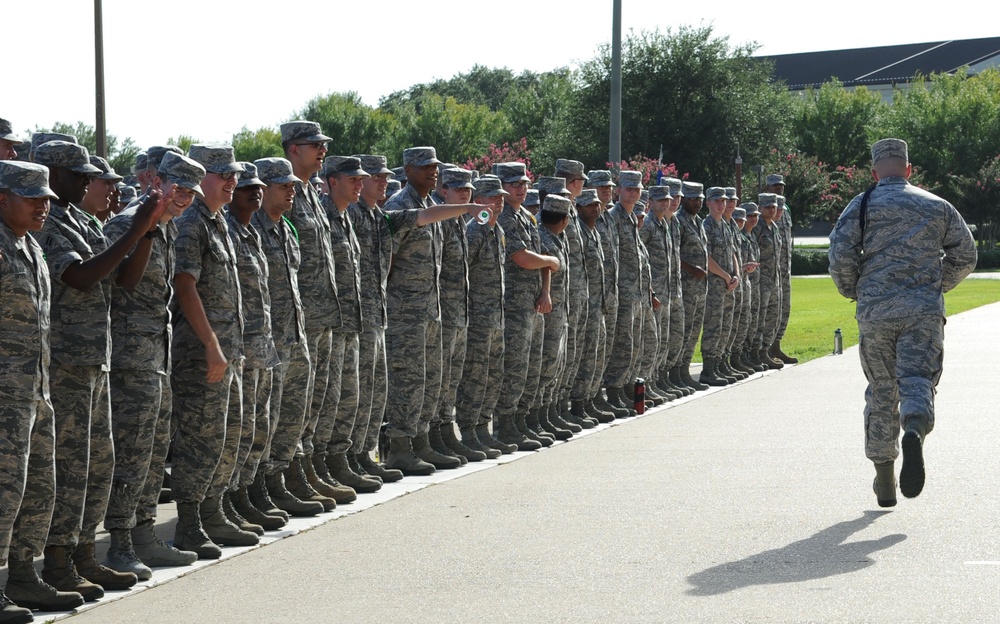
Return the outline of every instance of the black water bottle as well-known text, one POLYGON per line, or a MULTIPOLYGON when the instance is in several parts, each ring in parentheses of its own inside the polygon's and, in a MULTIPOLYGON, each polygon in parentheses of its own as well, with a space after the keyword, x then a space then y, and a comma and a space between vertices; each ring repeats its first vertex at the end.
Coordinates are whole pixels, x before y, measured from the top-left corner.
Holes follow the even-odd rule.
POLYGON ((642 378, 637 378, 634 387, 634 411, 640 415, 645 413, 645 403, 644 399, 645 389, 645 380, 642 378))

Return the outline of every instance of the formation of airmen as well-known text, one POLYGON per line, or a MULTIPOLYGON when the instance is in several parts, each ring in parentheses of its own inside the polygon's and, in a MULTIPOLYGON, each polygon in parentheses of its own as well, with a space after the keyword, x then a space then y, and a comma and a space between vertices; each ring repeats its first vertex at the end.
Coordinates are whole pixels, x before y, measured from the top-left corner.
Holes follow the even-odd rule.
POLYGON ((136 189, 69 135, 35 133, 26 160, 16 160, 23 144, 0 119, 0 414, 6 435, 0 450, 0 563, 8 566, 0 623, 32 621, 31 610, 67 610, 150 577, 152 568, 221 557, 221 547, 252 545, 293 517, 319 515, 393 481, 544 446, 643 409, 795 361, 780 348, 790 309, 791 221, 781 175, 771 175, 756 202, 740 203, 736 189, 665 178, 647 189, 638 171, 587 170, 579 160, 558 159, 552 175, 532 181, 523 162, 499 163, 488 176, 439 161, 433 147, 409 147, 396 171, 379 155, 327 156, 327 138, 315 122, 293 121, 280 126, 284 157, 237 163, 230 145, 153 146, 135 160, 136 189), (166 474, 179 517, 172 545, 158 537, 154 523, 166 474), (112 540, 106 562, 95 560, 95 536, 102 521, 112 540), (696 381, 689 370, 700 337, 704 368, 696 381), (634 396, 639 378, 645 380, 644 398, 634 396), (43 554, 41 575, 32 562, 43 554))

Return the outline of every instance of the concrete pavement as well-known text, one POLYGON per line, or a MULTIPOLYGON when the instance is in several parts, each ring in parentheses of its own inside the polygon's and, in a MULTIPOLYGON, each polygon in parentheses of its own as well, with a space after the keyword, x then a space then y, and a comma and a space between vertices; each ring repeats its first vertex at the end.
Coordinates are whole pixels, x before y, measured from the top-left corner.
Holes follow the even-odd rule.
POLYGON ((939 387, 937 425, 926 446, 928 482, 919 499, 903 499, 890 511, 879 510, 870 486, 875 472, 863 455, 863 379, 856 349, 713 391, 500 466, 481 466, 463 477, 433 484, 412 482, 410 493, 153 587, 70 617, 71 623, 284 622, 776 622, 993 621, 1000 596, 1000 546, 997 542, 999 469, 994 412, 1000 401, 997 361, 999 303, 949 318, 947 325, 945 371, 939 387))

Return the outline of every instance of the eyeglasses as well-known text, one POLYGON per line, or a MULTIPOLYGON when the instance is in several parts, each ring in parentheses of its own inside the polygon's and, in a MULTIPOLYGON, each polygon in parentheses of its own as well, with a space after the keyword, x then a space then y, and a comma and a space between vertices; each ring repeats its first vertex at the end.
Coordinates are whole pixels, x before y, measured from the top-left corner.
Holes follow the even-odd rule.
POLYGON ((225 181, 228 181, 234 179, 239 180, 240 176, 240 172, 234 172, 230 171, 225 173, 215 173, 218 177, 225 181))
POLYGON ((529 182, 522 180, 508 183, 505 184, 513 188, 527 188, 529 182))
POLYGON ((327 148, 327 142, 321 141, 316 142, 299 143, 296 145, 305 146, 309 146, 315 149, 320 150, 327 148))

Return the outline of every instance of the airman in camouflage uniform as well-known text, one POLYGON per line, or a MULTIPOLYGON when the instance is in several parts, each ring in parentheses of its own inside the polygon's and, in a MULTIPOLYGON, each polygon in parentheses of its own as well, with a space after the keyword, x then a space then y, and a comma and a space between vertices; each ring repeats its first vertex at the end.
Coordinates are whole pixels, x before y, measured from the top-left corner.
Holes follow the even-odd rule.
POLYGON ((669 334, 664 338, 665 350, 660 378, 665 382, 662 388, 678 396, 685 396, 694 391, 686 386, 680 376, 679 364, 684 346, 684 306, 681 283, 682 277, 680 254, 680 225, 676 215, 681 203, 682 182, 678 179, 665 177, 660 182, 669 189, 670 201, 666 212, 667 230, 669 239, 670 269, 667 293, 661 298, 663 305, 669 307, 669 334))
POLYGON ((830 273, 841 295, 857 301, 860 357, 868 383, 865 413, 866 455, 876 466, 875 494, 881 507, 895 504, 894 461, 898 455, 897 441, 901 424, 903 461, 899 479, 900 490, 906 498, 919 495, 925 480, 922 444, 934 425, 934 389, 941 375, 943 358, 944 293, 955 287, 974 269, 977 259, 975 242, 962 217, 948 201, 907 183, 911 170, 906 142, 898 139, 882 139, 872 146, 873 172, 879 184, 866 196, 856 196, 842 213, 830 238, 830 273))
POLYGON ((15 160, 18 155, 16 148, 20 147, 24 142, 13 132, 12 125, 8 120, 0 118, 0 160, 15 160))
POLYGON ((773 369, 781 368, 783 364, 769 355, 769 349, 773 341, 780 315, 781 298, 779 256, 783 253, 780 234, 777 226, 774 222, 777 200, 775 195, 771 193, 758 194, 758 203, 762 218, 753 231, 760 253, 759 265, 760 279, 759 313, 754 343, 757 358, 752 361, 773 369))
POLYGON ((546 412, 550 423, 557 414, 557 407, 554 402, 558 395, 560 377, 566 364, 566 346, 568 327, 570 274, 568 242, 564 232, 569 222, 571 203, 568 199, 557 194, 547 194, 543 200, 539 216, 540 223, 538 227, 542 253, 559 259, 562 269, 551 274, 549 293, 553 309, 546 315, 539 380, 539 399, 540 409, 546 412))
POLYGON ((749 300, 749 292, 745 291, 744 286, 746 271, 741 228, 733 216, 739 200, 735 187, 726 187, 726 206, 723 216, 723 221, 729 229, 734 245, 736 264, 740 277, 738 285, 733 292, 734 298, 734 305, 732 317, 726 329, 728 334, 724 343, 723 355, 720 361, 720 369, 728 376, 735 376, 741 379, 745 379, 755 371, 744 366, 736 356, 736 339, 745 320, 743 316, 744 299, 749 300))
POLYGON ((733 294, 739 282, 739 268, 737 264, 733 234, 724 220, 726 205, 725 189, 721 187, 711 187, 706 192, 706 200, 709 210, 709 217, 703 222, 707 241, 709 276, 701 348, 704 365, 700 379, 702 383, 710 385, 724 385, 735 382, 738 378, 728 376, 720 364, 732 319, 735 302, 733 294))
POLYGON ((178 228, 174 284, 179 310, 174 322, 174 339, 172 350, 173 417, 177 428, 173 449, 172 491, 178 507, 178 521, 174 546, 198 553, 200 559, 221 557, 220 545, 254 545, 258 536, 240 529, 227 518, 222 509, 222 498, 229 486, 235 466, 242 427, 241 381, 240 370, 243 359, 243 314, 236 255, 221 208, 232 199, 242 167, 235 162, 231 145, 193 145, 188 155, 208 171, 201 185, 204 193, 174 222, 178 228))
POLYGON ((649 253, 651 284, 654 295, 660 303, 659 309, 652 311, 657 334, 657 342, 653 350, 656 354, 647 361, 646 368, 650 376, 647 380, 647 387, 651 385, 669 400, 677 397, 662 383, 666 381, 664 373, 668 352, 671 320, 670 315, 670 284, 673 274, 673 246, 670 234, 670 220, 668 216, 671 202, 670 188, 666 186, 654 186, 649 189, 650 212, 645 219, 640 232, 640 237, 649 253))
POLYGON ((623 387, 632 381, 631 377, 638 369, 638 341, 641 336, 641 314, 642 298, 649 296, 649 290, 643 292, 641 285, 641 255, 644 248, 639 237, 637 221, 633 211, 640 197, 643 186, 641 173, 637 171, 621 171, 619 175, 619 201, 608 213, 608 218, 618 242, 618 305, 614 340, 610 349, 609 363, 604 375, 604 384, 609 395, 608 400, 614 407, 627 408, 631 403, 623 395, 623 387))
POLYGON ((51 517, 55 494, 53 409, 49 390, 50 280, 42 248, 26 233, 41 229, 49 211, 49 201, 57 196, 48 186, 48 171, 43 165, 0 160, 0 288, 4 294, 0 301, 0 359, 5 363, 0 369, 0 418, 6 442, 0 446, 0 467, 3 477, 0 487, 0 565, 10 564, 5 592, 0 592, 0 613, 11 621, 32 621, 29 609, 68 610, 83 605, 84 598, 76 592, 59 592, 39 579, 32 560, 41 553, 51 517))
MULTIPOLYGON (((172 219, 183 213, 201 191, 200 183, 206 172, 201 165, 183 156, 170 154, 150 182, 152 188, 159 191, 168 205, 155 229, 138 241, 115 273, 111 293, 111 353, 110 394, 115 463, 110 499, 103 524, 112 536, 107 565, 122 572, 134 572, 142 581, 151 577, 150 566, 189 565, 197 559, 197 554, 167 547, 155 534, 156 498, 150 510, 148 495, 158 496, 162 480, 162 469, 170 436, 172 408, 170 386, 172 328, 170 306, 172 299, 177 229, 172 219)), ((140 208, 136 205, 120 213, 105 226, 104 233, 111 243, 127 235, 140 208)))
POLYGON ((84 598, 92 600, 103 596, 103 588, 123 589, 135 584, 136 575, 118 573, 99 564, 94 557, 95 532, 106 511, 114 467, 107 374, 110 368, 110 274, 140 238, 155 226, 166 205, 151 202, 136 219, 127 235, 110 245, 96 219, 76 206, 84 197, 92 175, 100 175, 100 170, 90 164, 86 149, 74 143, 50 141, 35 147, 35 161, 50 168, 51 187, 61 198, 52 202, 51 212, 42 231, 34 235, 45 252, 52 280, 52 354, 51 383, 56 426, 56 502, 45 550, 47 556, 42 578, 60 590, 79 591, 84 598))
POLYGON ((733 214, 741 229, 740 238, 743 249, 744 269, 744 300, 740 326, 734 348, 739 354, 739 361, 746 367, 758 373, 768 369, 762 365, 753 363, 756 355, 753 346, 753 342, 760 310, 759 292, 760 276, 759 268, 760 250, 752 231, 759 219, 759 211, 756 202, 743 203, 733 214))
POLYGON ((493 212, 489 221, 483 223, 476 219, 468 223, 466 233, 468 247, 469 289, 468 309, 469 321, 466 356, 462 376, 457 388, 456 399, 456 418, 464 446, 481 452, 491 459, 499 456, 501 451, 493 447, 488 427, 503 383, 504 345, 504 232, 497 219, 508 193, 502 189, 500 179, 490 175, 475 181, 475 202, 490 206, 493 212))
POLYGON ((676 366, 678 370, 678 378, 688 387, 694 390, 706 390, 707 386, 699 382, 695 382, 691 376, 689 370, 695 347, 702 330, 706 309, 708 265, 707 239, 702 217, 698 216, 705 196, 702 184, 693 182, 682 182, 682 210, 678 212, 676 219, 678 223, 680 256, 682 272, 681 287, 684 304, 684 346, 676 366))
POLYGON ((797 358, 792 357, 783 352, 780 343, 786 331, 790 316, 791 306, 791 260, 793 252, 793 223, 790 208, 786 205, 784 195, 785 185, 781 174, 769 174, 766 179, 765 192, 775 193, 778 197, 777 211, 775 222, 778 226, 782 241, 784 254, 779 258, 782 297, 780 313, 781 317, 776 332, 775 341, 770 350, 770 354, 773 358, 789 364, 798 363, 797 358))

